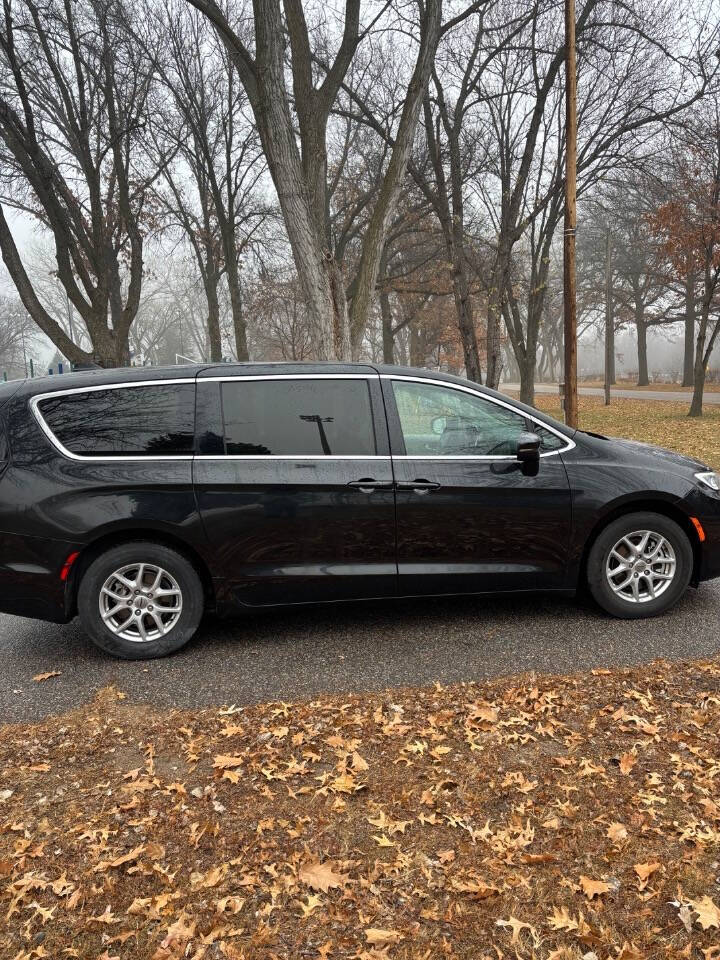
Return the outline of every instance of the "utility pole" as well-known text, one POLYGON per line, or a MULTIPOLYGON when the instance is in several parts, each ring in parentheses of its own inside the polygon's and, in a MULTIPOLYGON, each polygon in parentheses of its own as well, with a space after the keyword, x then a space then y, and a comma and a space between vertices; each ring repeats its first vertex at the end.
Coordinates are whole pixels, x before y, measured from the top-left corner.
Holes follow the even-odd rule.
POLYGON ((614 380, 614 324, 612 294, 612 252, 610 227, 606 232, 605 269, 605 340, 604 386, 605 405, 610 406, 610 387, 614 380))
POLYGON ((566 132, 565 208, 564 215, 564 372, 565 395, 564 399, 565 421, 568 426, 578 428, 577 368, 576 268, 576 192, 577 140, 575 18, 575 0, 565 0, 566 132))

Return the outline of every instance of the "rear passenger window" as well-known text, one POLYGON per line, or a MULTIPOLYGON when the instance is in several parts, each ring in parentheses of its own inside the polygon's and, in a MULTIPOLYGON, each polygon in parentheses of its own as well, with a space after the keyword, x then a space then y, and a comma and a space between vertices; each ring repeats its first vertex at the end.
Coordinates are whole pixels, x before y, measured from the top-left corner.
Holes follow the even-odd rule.
POLYGON ((195 384, 157 384, 68 394, 40 401, 38 407, 40 415, 59 442, 72 453, 82 456, 172 456, 192 453, 194 444, 194 422, 195 384))
POLYGON ((368 381, 364 379, 328 380, 290 380, 229 381, 222 384, 222 398, 225 438, 225 452, 229 455, 264 456, 274 455, 301 456, 374 455, 376 448, 368 381))
POLYGON ((5 427, 2 417, 0 415, 0 462, 6 461, 8 458, 8 448, 5 427))

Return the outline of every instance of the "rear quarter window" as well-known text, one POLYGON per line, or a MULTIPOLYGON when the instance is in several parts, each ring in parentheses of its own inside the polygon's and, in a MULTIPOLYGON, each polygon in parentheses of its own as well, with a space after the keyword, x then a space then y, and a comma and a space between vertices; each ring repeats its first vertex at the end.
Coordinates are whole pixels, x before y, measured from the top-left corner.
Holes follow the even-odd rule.
POLYGON ((124 386, 120 388, 64 394, 38 401, 37 408, 40 416, 57 441, 70 452, 79 456, 179 456, 193 453, 194 443, 195 383, 181 384, 161 384, 124 386))

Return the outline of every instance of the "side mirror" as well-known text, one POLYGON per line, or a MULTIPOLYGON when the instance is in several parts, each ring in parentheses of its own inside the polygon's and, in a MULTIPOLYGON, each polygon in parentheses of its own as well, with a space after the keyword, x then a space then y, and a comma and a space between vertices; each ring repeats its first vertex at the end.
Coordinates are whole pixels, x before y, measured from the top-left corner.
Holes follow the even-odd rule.
POLYGON ((431 429, 434 434, 440 436, 447 430, 447 416, 437 416, 431 422, 431 429))
POLYGON ((516 456, 518 461, 522 464, 523 472, 529 475, 533 475, 537 473, 540 461, 540 455, 541 439, 537 434, 526 432, 518 436, 516 448, 516 456))

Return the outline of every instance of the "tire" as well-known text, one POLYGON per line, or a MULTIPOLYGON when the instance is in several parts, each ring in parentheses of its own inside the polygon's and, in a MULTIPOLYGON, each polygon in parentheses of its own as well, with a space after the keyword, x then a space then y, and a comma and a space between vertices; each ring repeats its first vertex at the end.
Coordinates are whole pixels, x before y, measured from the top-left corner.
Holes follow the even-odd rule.
POLYGON ((84 628, 92 641, 106 652, 123 659, 142 660, 165 656, 183 647, 195 634, 203 613, 204 591, 198 574, 192 564, 179 552, 158 543, 139 541, 113 547, 95 559, 83 574, 78 591, 78 612, 84 628))
POLYGON ((605 611, 618 618, 633 619, 657 616, 672 607, 686 590, 692 574, 693 564, 693 552, 689 539, 677 523, 661 514, 649 512, 639 512, 620 517, 602 530, 590 550, 587 567, 587 580, 590 591, 595 600, 605 611), (644 535, 650 533, 641 554, 636 551, 643 546, 644 535))

